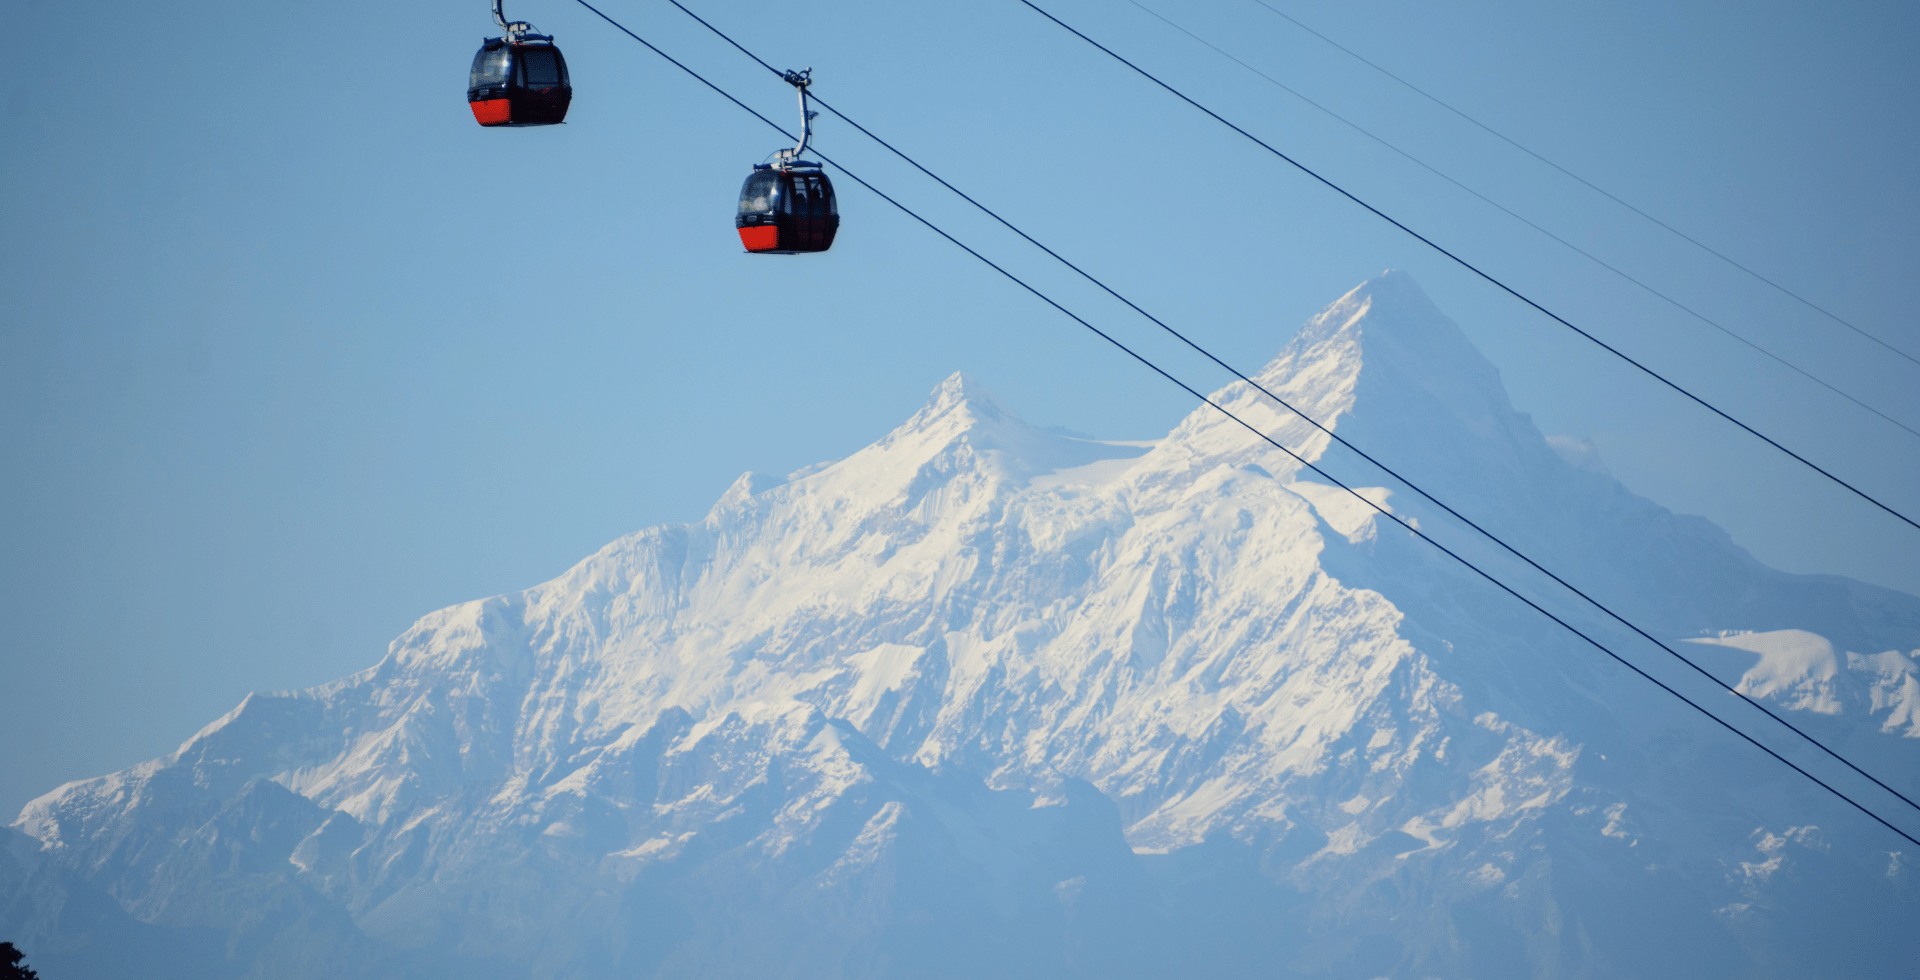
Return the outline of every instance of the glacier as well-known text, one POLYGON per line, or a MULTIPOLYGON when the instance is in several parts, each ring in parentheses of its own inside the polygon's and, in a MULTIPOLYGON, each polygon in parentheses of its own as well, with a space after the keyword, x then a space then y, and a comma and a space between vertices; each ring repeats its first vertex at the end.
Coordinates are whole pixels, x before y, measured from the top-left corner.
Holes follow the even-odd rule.
MULTIPOLYGON (((549 583, 425 615, 370 669, 313 690, 254 694, 163 759, 55 789, 24 808, 0 848, 0 926, 49 977, 939 977, 943 976, 1906 977, 1920 961, 1920 897, 1904 842, 1722 731, 1206 405, 1155 442, 1110 442, 1040 430, 957 373, 911 418, 873 446, 783 477, 744 473, 701 520, 623 536, 549 583)), ((1361 284, 1304 326, 1255 380, 1910 796, 1920 787, 1920 598, 1844 579, 1765 568, 1707 520, 1673 514, 1616 483, 1587 444, 1544 436, 1510 403, 1497 371, 1403 273, 1361 284)), ((1213 400, 1677 687, 1664 658, 1242 382, 1213 400)), ((1731 696, 1696 686, 1692 695, 1754 732, 1775 730, 1731 696)), ((1920 828, 1920 814, 1846 783, 1891 820, 1920 828)))

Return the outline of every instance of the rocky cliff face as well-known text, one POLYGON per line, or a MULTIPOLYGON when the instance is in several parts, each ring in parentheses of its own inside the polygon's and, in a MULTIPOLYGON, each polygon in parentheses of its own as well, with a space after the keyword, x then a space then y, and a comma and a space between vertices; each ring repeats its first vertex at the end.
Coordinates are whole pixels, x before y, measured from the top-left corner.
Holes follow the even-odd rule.
MULTIPOLYGON (((179 976, 1275 976, 1891 976, 1920 959, 1910 925, 1920 905, 1903 842, 1828 799, 1207 407, 1152 444, 1104 443, 1038 431, 956 374, 905 425, 854 455, 781 478, 745 473, 699 524, 656 527, 619 539, 551 583, 427 615, 372 669, 312 691, 254 695, 166 758, 51 792, 23 810, 0 857, 0 920, 51 976, 122 976, 114 955, 182 965, 179 976)), ((1842 579, 1785 575, 1760 566, 1711 525, 1632 496, 1596 467, 1568 464, 1508 402, 1496 372, 1406 276, 1388 273, 1342 298, 1303 329, 1258 380, 1412 480, 1910 792, 1918 786, 1920 600, 1842 579)), ((1244 385, 1217 400, 1648 668, 1685 684, 1664 659, 1244 385)), ((1701 695, 1736 722, 1766 730, 1726 695, 1701 695)))

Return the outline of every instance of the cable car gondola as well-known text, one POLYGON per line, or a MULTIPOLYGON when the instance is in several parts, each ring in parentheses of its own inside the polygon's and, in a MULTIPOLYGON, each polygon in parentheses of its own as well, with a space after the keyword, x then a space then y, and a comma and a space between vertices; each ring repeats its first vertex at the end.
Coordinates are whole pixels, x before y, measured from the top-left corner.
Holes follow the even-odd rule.
POLYGON ((484 127, 549 125, 563 122, 570 104, 572 91, 565 60, 551 37, 532 33, 532 24, 505 20, 501 0, 493 0, 493 16, 504 32, 504 37, 486 39, 471 64, 468 94, 469 105, 477 122, 484 127))
POLYGON ((811 68, 804 72, 788 71, 784 78, 798 90, 803 130, 797 147, 777 151, 775 163, 756 165, 743 184, 735 224, 746 252, 757 254, 788 254, 826 251, 831 247, 839 225, 837 205, 831 182, 819 163, 801 159, 811 136, 810 122, 816 114, 806 108, 811 68))

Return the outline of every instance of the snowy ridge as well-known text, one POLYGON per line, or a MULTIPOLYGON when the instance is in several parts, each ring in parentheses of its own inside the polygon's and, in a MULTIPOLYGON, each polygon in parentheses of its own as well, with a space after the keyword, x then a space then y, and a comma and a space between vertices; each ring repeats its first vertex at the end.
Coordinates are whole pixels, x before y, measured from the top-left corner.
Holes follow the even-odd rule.
MULTIPOLYGON (((1701 781, 1719 740, 1391 524, 1204 405, 1155 444, 1097 442, 1036 429, 957 373, 896 431, 848 457, 779 478, 745 473, 697 524, 654 527, 616 540, 550 583, 423 616, 374 668, 312 691, 253 696, 165 758, 41 796, 13 826, 41 844, 19 875, 74 874, 143 925, 328 938, 352 972, 506 976, 936 974, 1129 975, 1152 967, 1141 937, 1174 928, 1178 964, 1286 961, 1300 972, 1361 970, 1378 938, 1394 951, 1380 968, 1494 976, 1650 968, 1625 936, 1651 928, 1720 935, 1734 962, 1792 963, 1740 931, 1780 900, 1765 862, 1827 861, 1802 873, 1840 882, 1883 841, 1788 830, 1837 813, 1743 756, 1701 781), (1587 867, 1576 898, 1555 867, 1587 867), (286 921, 244 912, 266 900, 286 921)), ((1762 568, 1710 526, 1633 497, 1596 467, 1570 464, 1508 402, 1497 373, 1404 274, 1361 285, 1313 319, 1257 377, 1262 385, 1510 533, 1659 630, 1750 659, 1740 690, 1817 719, 1882 762, 1914 772, 1920 672, 1900 650, 1920 645, 1920 601, 1852 584, 1840 590, 1762 568)), ((1359 469, 1322 433, 1238 383, 1215 397, 1280 441, 1359 479, 1367 498, 1445 536, 1459 529, 1415 496, 1359 469)), ((1880 909, 1916 909, 1907 878, 1877 871, 1880 909)), ((257 975, 305 975, 283 962, 228 954, 257 975)), ((1510 573, 1513 563, 1468 541, 1475 555, 1510 573)))
POLYGON ((1728 632, 1716 637, 1690 638, 1689 642, 1736 649, 1757 655, 1758 659, 1741 677, 1735 690, 1750 697, 1769 700, 1788 708, 1831 716, 1846 714, 1869 717, 1887 712, 1879 731, 1920 739, 1914 711, 1920 710, 1920 667, 1913 658, 1920 657, 1920 649, 1907 654, 1891 649, 1873 655, 1845 652, 1845 670, 1831 643, 1824 637, 1800 629, 1763 632, 1728 632))

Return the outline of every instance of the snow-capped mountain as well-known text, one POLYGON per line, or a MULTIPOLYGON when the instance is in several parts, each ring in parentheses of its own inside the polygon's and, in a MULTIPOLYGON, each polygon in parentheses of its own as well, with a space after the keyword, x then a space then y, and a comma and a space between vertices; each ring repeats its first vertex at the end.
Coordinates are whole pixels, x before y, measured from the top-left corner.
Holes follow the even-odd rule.
MULTIPOLYGON (((652 527, 614 542, 550 583, 426 615, 371 669, 311 691, 253 695, 166 758, 55 790, 25 807, 0 858, 0 923, 49 975, 310 976, 928 976, 1898 976, 1920 960, 1919 900, 1904 844, 1204 405, 1157 443, 1105 443, 1037 430, 957 373, 911 418, 873 446, 782 478, 745 473, 698 524, 652 527)), ((1674 515, 1614 483, 1586 445, 1552 445, 1509 403, 1496 371, 1403 274, 1361 285, 1306 325, 1257 381, 1911 796, 1920 788, 1920 599, 1838 578, 1788 575, 1763 568, 1707 521, 1674 515)), ((1659 650, 1627 634, 1244 383, 1215 400, 1652 672, 1684 684, 1659 650)), ((1696 696, 1779 746, 1759 713, 1716 691, 1696 696)), ((1920 815, 1863 791, 1860 798, 1918 828, 1920 815)))

